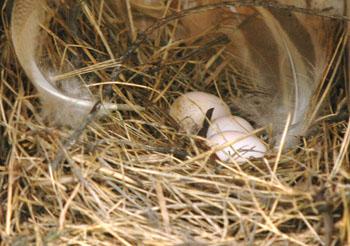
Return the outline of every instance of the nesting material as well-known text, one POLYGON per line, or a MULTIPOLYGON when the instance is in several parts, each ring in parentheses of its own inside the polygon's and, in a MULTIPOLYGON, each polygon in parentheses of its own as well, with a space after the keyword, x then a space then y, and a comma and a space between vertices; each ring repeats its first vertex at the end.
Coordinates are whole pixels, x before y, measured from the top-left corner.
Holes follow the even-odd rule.
MULTIPOLYGON (((173 36, 185 19, 167 17, 178 13, 192 19, 191 14, 181 11, 179 5, 189 1, 147 1, 148 5, 156 2, 157 14, 159 2, 164 3, 164 8, 159 15, 160 21, 152 19, 155 11, 144 5, 142 0, 127 0, 87 1, 69 0, 49 1, 50 24, 41 24, 40 33, 50 38, 43 39, 39 50, 46 54, 44 61, 36 60, 42 72, 53 69, 60 81, 80 77, 92 92, 92 99, 102 98, 111 102, 145 106, 146 110, 138 113, 119 111, 99 120, 94 120, 79 133, 79 138, 72 142, 72 134, 67 128, 49 127, 42 119, 38 92, 16 59, 9 26, 12 1, 1 1, 0 57, 0 245, 9 245, 263 245, 349 245, 350 239, 349 206, 349 148, 350 130, 346 110, 346 80, 335 81, 338 76, 331 74, 319 92, 326 106, 314 125, 312 135, 303 139, 303 145, 286 152, 274 153, 242 165, 214 160, 212 153, 198 136, 180 133, 169 115, 169 103, 185 92, 202 90, 217 95, 230 105, 233 113, 237 113, 233 97, 245 97, 251 104, 258 98, 271 98, 271 104, 257 104, 271 112, 275 91, 263 90, 256 84, 245 83, 246 78, 262 78, 237 69, 239 65, 227 59, 228 45, 219 42, 209 29, 200 37, 191 35, 185 41, 173 36), (151 32, 138 36, 138 17, 147 18, 147 23, 157 23, 151 32), (50 170, 51 163, 57 159, 57 153, 63 153, 57 171, 50 170), (130 4, 129 8, 113 8, 117 4, 130 4), (332 96, 329 100, 325 93, 329 89, 332 96), (67 62, 70 66, 61 68, 60 64, 67 62), (116 59, 110 59, 109 48, 116 59), (257 94, 246 94, 253 90, 258 90, 257 94)), ((271 63, 277 50, 266 48, 270 39, 262 39, 270 34, 257 27, 248 39, 235 39, 235 45, 242 40, 262 44, 250 53, 266 72, 278 68, 271 63), (271 59, 259 59, 259 54, 271 54, 271 59)), ((303 22, 302 18, 294 18, 293 9, 282 10, 273 7, 277 1, 249 1, 269 4, 279 20, 277 26, 303 22)), ((251 27, 264 18, 256 13, 238 27, 223 26, 238 35, 242 27, 247 35, 251 27)), ((246 115, 243 111, 238 114, 261 128, 265 122, 254 122, 260 114, 246 115)), ((242 4, 248 1, 227 1, 216 9, 218 13, 232 3, 242 4)), ((297 37, 286 28, 285 41, 297 37)), ((317 25, 315 31, 320 35, 331 34, 317 25)), ((298 45, 309 44, 301 34, 298 45)), ((326 78, 326 73, 311 64, 313 72, 320 71, 326 78)), ((198 18, 206 9, 194 10, 198 18)), ((235 14, 235 19, 245 19, 247 15, 235 14)), ((285 117, 275 118, 285 127, 285 117)), ((193 20, 198 27, 208 22, 193 20)), ((217 3, 221 0, 197 0, 203 2, 217 3)), ((346 67, 339 62, 339 72, 345 71, 346 67)), ((325 46, 316 46, 313 52, 321 51, 325 46)), ((297 49, 305 60, 305 49, 297 49)), ((213 30, 221 24, 216 18, 213 30)), ((331 14, 327 7, 320 14, 331 14)), ((336 67, 329 63, 332 72, 336 72, 336 67)), ((268 85, 275 86, 266 75, 268 85)), ((324 18, 328 21, 337 22, 335 18, 324 18)), ((283 1, 291 4, 304 1, 283 1)), ((342 58, 335 55, 335 63, 342 58)), ((302 30, 296 24, 292 29, 302 30)), ((312 5, 322 1, 310 1, 312 5)), ((339 44, 340 53, 343 46, 339 44)))

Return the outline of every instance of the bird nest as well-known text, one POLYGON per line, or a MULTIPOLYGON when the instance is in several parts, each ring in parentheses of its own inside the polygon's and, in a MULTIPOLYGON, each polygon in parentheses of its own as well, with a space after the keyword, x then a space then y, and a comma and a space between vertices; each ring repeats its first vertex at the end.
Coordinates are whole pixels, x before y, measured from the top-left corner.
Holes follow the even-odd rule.
MULTIPOLYGON (((349 156, 348 149, 350 133, 347 120, 348 114, 340 110, 347 101, 345 69, 341 69, 330 80, 332 91, 325 101, 325 113, 318 119, 314 132, 297 147, 286 152, 276 151, 271 148, 263 159, 252 160, 244 164, 228 163, 217 160, 200 136, 186 134, 180 131, 177 124, 168 114, 169 108, 174 99, 185 92, 199 90, 215 94, 232 106, 231 98, 246 89, 235 69, 223 56, 226 40, 223 36, 199 37, 188 40, 174 39, 179 24, 176 18, 162 19, 152 24, 150 29, 138 29, 130 17, 140 15, 140 9, 127 8, 124 16, 120 15, 111 1, 62 1, 58 6, 51 6, 50 20, 41 39, 40 66, 56 81, 70 81, 71 77, 83 81, 95 97, 103 100, 142 106, 146 110, 131 112, 114 112, 101 119, 95 118, 94 109, 80 126, 73 129, 52 125, 41 111, 41 105, 36 91, 16 61, 10 37, 9 22, 12 1, 5 1, 2 10, 0 88, 0 223, 1 245, 246 245, 298 245, 343 244, 350 243, 349 198, 349 156)), ((62 82, 61 88, 71 88, 62 82)))

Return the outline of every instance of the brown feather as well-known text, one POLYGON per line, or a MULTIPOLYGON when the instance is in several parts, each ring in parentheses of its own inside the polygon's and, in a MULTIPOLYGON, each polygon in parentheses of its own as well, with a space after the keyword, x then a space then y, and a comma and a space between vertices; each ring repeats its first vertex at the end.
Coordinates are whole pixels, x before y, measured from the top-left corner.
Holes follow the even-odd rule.
MULTIPOLYGON (((235 103, 235 107, 240 109, 242 113, 260 126, 270 125, 273 133, 276 146, 278 146, 288 115, 292 115, 284 146, 288 148, 295 146, 298 141, 298 137, 306 135, 310 125, 310 115, 315 109, 314 98, 315 92, 319 88, 338 41, 336 35, 341 25, 341 21, 325 17, 310 15, 294 12, 293 7, 317 9, 321 10, 328 9, 322 14, 341 15, 344 9, 344 1, 308 1, 300 0, 294 2, 290 9, 278 9, 257 7, 253 8, 237 8, 233 9, 225 8, 215 9, 186 16, 182 21, 183 25, 187 28, 189 36, 207 32, 218 32, 226 34, 232 41, 227 47, 236 69, 240 72, 243 82, 249 85, 250 90, 243 96, 232 99, 235 103)), ((194 1, 199 5, 213 2, 207 0, 194 1)), ((290 1, 279 0, 278 4, 290 4, 290 1)))

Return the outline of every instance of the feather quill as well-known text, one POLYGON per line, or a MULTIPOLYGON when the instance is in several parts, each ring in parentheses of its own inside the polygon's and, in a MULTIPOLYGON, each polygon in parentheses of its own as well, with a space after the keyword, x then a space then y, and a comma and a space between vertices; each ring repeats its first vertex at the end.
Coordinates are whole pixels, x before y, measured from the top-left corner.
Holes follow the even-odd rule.
MULTIPOLYGON (((96 102, 86 93, 82 90, 83 97, 72 96, 57 89, 43 73, 38 66, 36 59, 37 45, 40 32, 40 26, 45 19, 45 1, 41 0, 15 0, 12 12, 11 26, 12 40, 13 44, 18 60, 26 74, 39 92, 40 97, 43 105, 43 110, 52 122, 60 125, 77 126, 87 115, 93 107, 96 102)), ((98 115, 103 115, 108 113, 113 110, 137 110, 141 108, 134 107, 123 104, 104 103, 98 115)))

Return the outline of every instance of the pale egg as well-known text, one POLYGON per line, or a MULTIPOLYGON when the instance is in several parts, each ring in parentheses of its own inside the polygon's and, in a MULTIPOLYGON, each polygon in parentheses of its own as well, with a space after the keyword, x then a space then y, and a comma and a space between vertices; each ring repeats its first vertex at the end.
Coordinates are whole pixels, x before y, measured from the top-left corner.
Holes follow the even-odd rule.
POLYGON ((177 98, 171 106, 169 114, 179 123, 180 127, 188 133, 194 134, 198 132, 202 127, 206 114, 209 109, 214 108, 211 120, 214 120, 221 117, 226 116, 231 114, 228 105, 222 100, 218 97, 214 95, 208 93, 196 91, 197 92, 191 92, 184 94, 177 98))
POLYGON ((232 144, 216 152, 217 157, 222 161, 228 161, 233 160, 238 163, 242 163, 247 162, 248 159, 253 158, 259 158, 263 157, 267 149, 263 142, 257 137, 253 135, 248 135, 245 133, 234 131, 226 131, 212 136, 208 138, 208 142, 210 147, 216 147, 221 145, 225 145, 227 143, 232 142, 232 144))
POLYGON ((252 132, 254 129, 250 123, 246 120, 240 117, 229 115, 231 116, 226 116, 218 118, 212 122, 208 129, 207 134, 208 138, 221 132, 228 131, 236 131, 246 133, 252 132))

